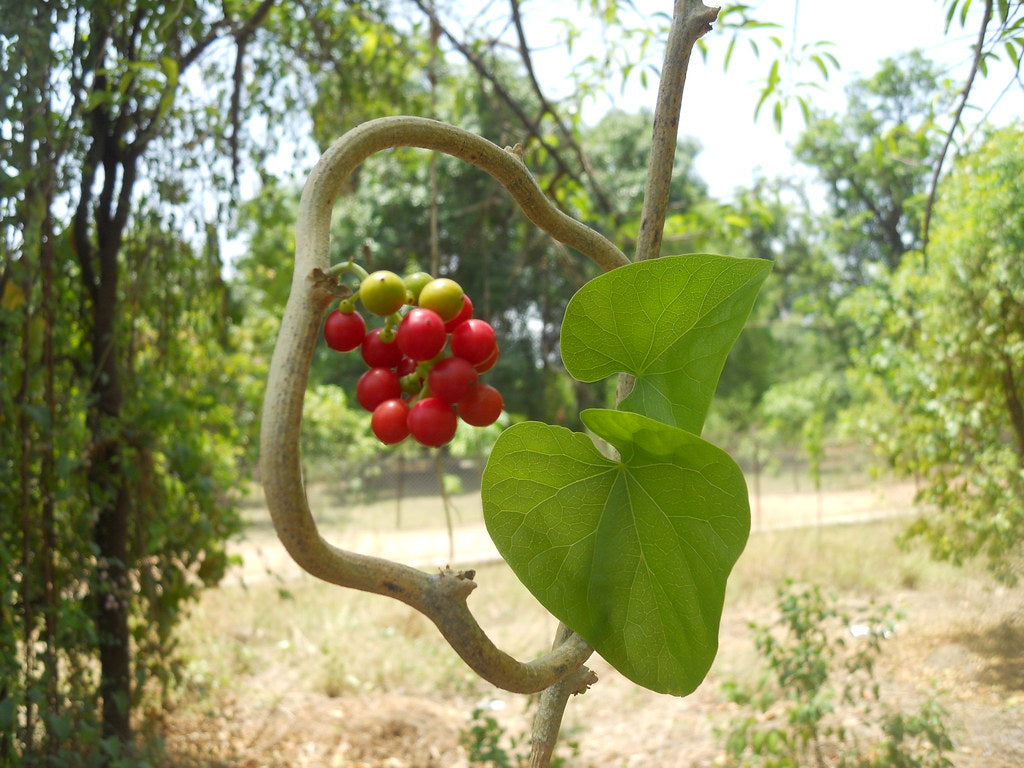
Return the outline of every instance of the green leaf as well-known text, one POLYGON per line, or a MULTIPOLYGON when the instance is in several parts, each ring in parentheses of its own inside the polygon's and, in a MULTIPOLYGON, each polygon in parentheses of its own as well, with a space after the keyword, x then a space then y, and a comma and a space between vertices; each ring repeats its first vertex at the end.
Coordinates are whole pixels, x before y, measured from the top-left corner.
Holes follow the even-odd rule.
POLYGON ((822 78, 827 81, 829 77, 829 73, 828 68, 822 56, 818 55, 811 55, 811 60, 818 68, 822 75, 822 78))
POLYGON ((950 0, 948 9, 945 20, 944 32, 948 33, 951 26, 952 20, 955 14, 958 3, 958 0, 950 0))
POLYGON ((621 371, 637 376, 633 391, 618 407, 700 434, 725 358, 749 315, 759 287, 772 267, 769 261, 708 254, 694 254, 654 259, 617 268, 586 283, 568 303, 562 328, 561 351, 566 370, 578 380, 593 382, 621 371))
POLYGON ((734 50, 735 45, 738 39, 736 35, 733 35, 728 44, 726 50, 723 61, 723 70, 728 71, 729 66, 734 50))
POLYGON ((588 436, 537 422, 520 423, 507 429, 498 440, 484 470, 482 492, 485 521, 496 547, 523 583, 549 611, 588 641, 602 657, 629 679, 652 690, 683 696, 693 691, 705 677, 715 656, 727 575, 745 546, 750 523, 747 489, 740 469, 725 452, 688 432, 633 413, 594 408, 581 414, 586 427, 618 449, 620 460, 604 457, 588 436))
POLYGON ((964 27, 966 23, 966 19, 972 0, 963 0, 960 11, 960 23, 961 27, 964 27))
POLYGON ((1004 49, 1007 51, 1008 57, 1015 65, 1019 69, 1021 65, 1021 55, 1017 50, 1012 40, 1004 43, 1004 49))

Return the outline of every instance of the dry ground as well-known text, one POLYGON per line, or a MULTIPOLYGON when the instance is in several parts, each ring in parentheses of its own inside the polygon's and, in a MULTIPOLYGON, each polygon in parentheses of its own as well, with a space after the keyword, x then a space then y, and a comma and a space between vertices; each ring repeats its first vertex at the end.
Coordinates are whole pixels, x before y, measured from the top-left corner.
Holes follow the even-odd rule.
MULTIPOLYGON (((734 711, 720 692, 725 679, 752 680, 759 668, 747 623, 771 621, 776 590, 787 578, 829 585, 846 605, 874 600, 895 605, 905 616, 886 645, 879 674, 886 702, 910 710, 935 693, 947 711, 957 748, 953 761, 959 768, 1018 768, 1024 765, 1024 587, 999 587, 984 572, 931 563, 919 550, 901 551, 892 542, 905 522, 891 517, 907 508, 911 491, 903 486, 828 493, 765 493, 754 523, 760 523, 730 582, 718 659, 703 687, 684 699, 650 693, 625 680, 598 658, 592 660, 601 681, 588 693, 570 701, 563 729, 565 740, 579 742, 578 755, 562 750, 571 768, 712 766, 722 750, 714 727, 725 725, 734 711)), ((183 647, 187 687, 164 720, 169 765, 234 768, 318 766, 340 768, 463 768, 469 764, 459 741, 474 708, 484 704, 510 735, 527 733, 529 700, 493 689, 470 674, 425 618, 385 598, 340 590, 299 573, 277 544, 260 508, 254 508, 248 537, 238 545, 246 561, 220 589, 208 591, 187 622, 183 647)), ((394 501, 347 510, 323 488, 310 493, 326 537, 338 545, 429 566, 448 562, 477 569, 479 587, 469 603, 496 642, 521 659, 535 656, 549 644, 555 625, 495 556, 479 521, 478 501, 471 495, 456 498, 454 560, 436 499, 419 498, 402 504, 403 531, 394 531, 394 501)))

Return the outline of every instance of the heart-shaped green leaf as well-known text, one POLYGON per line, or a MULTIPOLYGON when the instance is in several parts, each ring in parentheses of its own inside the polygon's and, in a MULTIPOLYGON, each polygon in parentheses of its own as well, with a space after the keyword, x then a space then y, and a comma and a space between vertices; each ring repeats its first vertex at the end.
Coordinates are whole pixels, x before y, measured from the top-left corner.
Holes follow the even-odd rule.
POLYGON ((689 432, 634 413, 599 409, 583 411, 584 424, 619 451, 619 461, 602 455, 588 436, 534 421, 513 425, 499 437, 483 475, 483 508, 489 535, 519 578, 551 613, 577 632, 627 678, 656 691, 685 696, 699 686, 714 659, 727 576, 742 551, 749 533, 749 501, 741 470, 726 453, 689 432))
POLYGON ((640 413, 699 435, 727 355, 750 313, 759 288, 772 266, 769 261, 708 254, 691 254, 644 261, 614 269, 586 283, 569 302, 562 327, 561 354, 568 373, 582 381, 596 381, 620 371, 636 375, 634 390, 619 404, 620 409, 640 413))

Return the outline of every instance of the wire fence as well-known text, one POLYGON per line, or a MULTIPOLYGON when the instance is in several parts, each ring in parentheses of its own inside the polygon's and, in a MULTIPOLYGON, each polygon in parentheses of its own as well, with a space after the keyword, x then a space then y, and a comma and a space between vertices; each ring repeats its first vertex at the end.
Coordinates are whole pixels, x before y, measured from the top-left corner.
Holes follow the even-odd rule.
MULTIPOLYGON (((762 530, 857 522, 908 514, 913 511, 914 483, 880 475, 868 450, 863 446, 847 442, 826 445, 815 472, 807 455, 794 447, 738 458, 748 485, 753 530, 762 530)), ((344 480, 338 480, 342 491, 362 504, 394 503, 396 528, 402 528, 402 510, 404 502, 436 497, 447 507, 451 497, 459 497, 464 506, 466 495, 479 492, 486 456, 455 457, 442 450, 413 456, 397 453, 347 470, 344 480)))
MULTIPOLYGON (((456 457, 443 450, 415 455, 390 454, 360 466, 314 466, 307 469, 307 494, 321 533, 333 544, 352 551, 376 555, 424 568, 451 566, 471 568, 500 559, 484 526, 479 488, 486 456, 456 457)), ((757 462, 740 458, 749 488, 752 531, 757 532, 868 522, 913 513, 914 483, 896 482, 873 474, 870 456, 861 445, 837 444, 826 447, 816 478, 805 455, 795 449, 779 451, 757 462)), ((297 572, 278 542, 258 493, 248 500, 246 515, 249 524, 236 550, 245 554, 245 567, 235 575, 251 580, 297 572)))

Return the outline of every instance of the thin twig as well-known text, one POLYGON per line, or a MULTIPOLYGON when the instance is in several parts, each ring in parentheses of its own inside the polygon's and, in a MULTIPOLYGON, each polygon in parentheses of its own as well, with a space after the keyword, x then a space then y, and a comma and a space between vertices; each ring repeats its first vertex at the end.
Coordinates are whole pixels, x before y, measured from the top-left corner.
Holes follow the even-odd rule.
MULTIPOLYGON (((519 102, 499 80, 495 74, 469 46, 458 40, 452 32, 442 24, 432 8, 426 4, 424 0, 412 0, 457 51, 465 58, 481 77, 491 83, 497 96, 504 102, 526 130, 549 155, 556 167, 555 179, 565 175, 581 187, 588 187, 578 173, 569 167, 558 148, 545 137, 540 122, 529 117, 519 102)), ((591 173, 589 165, 583 162, 583 170, 590 182, 589 186, 600 208, 609 214, 614 212, 609 199, 591 173)), ((570 134, 566 133, 564 137, 569 145, 574 146, 578 157, 584 157, 570 134)))
POLYGON ((511 10, 511 18, 517 34, 520 56, 535 95, 538 99, 542 113, 551 116, 568 146, 572 151, 590 183, 590 188, 602 210, 614 214, 615 209, 605 191, 595 178, 592 167, 582 148, 560 114, 545 95, 535 73, 520 10, 520 0, 510 0, 511 10))
POLYGON ((959 126, 963 112, 966 107, 976 76, 979 70, 988 26, 992 16, 993 0, 986 0, 982 23, 975 46, 971 70, 961 93, 961 98, 952 123, 947 133, 943 147, 933 173, 922 226, 922 240, 923 268, 927 271, 927 251, 929 243, 930 224, 937 195, 937 191, 943 165, 956 130, 959 126))

